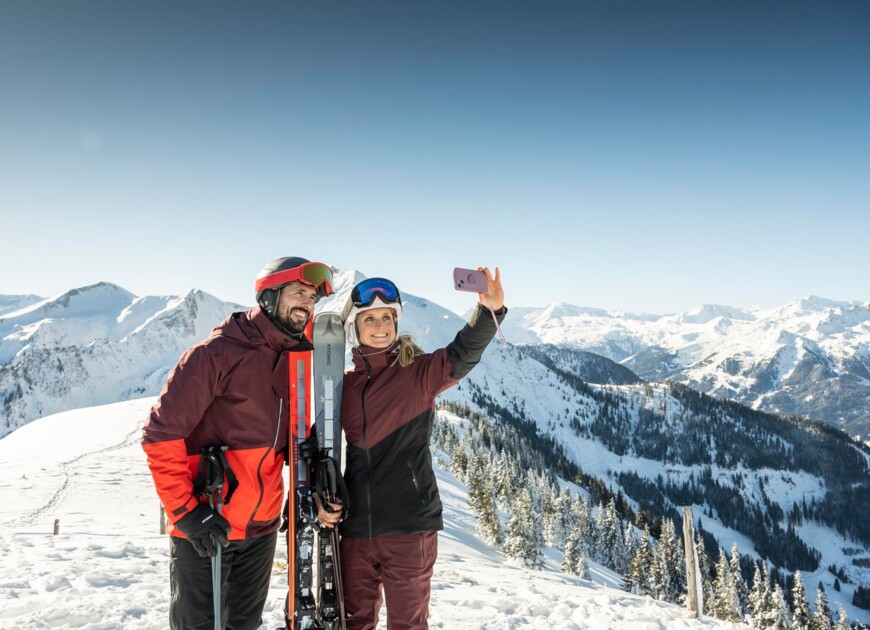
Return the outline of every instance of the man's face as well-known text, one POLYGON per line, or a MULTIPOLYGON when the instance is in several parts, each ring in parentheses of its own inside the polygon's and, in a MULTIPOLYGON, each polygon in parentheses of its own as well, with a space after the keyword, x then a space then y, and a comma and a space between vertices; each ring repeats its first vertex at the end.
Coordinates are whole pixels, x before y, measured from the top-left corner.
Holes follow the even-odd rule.
POLYGON ((297 282, 291 282, 281 289, 276 310, 276 317, 286 328, 294 333, 299 333, 303 332, 308 321, 313 316, 316 293, 316 288, 297 282))

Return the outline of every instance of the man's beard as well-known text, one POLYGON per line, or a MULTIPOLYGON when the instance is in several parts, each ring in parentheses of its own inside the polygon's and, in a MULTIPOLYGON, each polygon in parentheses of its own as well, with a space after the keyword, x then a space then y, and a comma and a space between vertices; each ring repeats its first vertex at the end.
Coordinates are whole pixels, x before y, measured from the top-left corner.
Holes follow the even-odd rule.
POLYGON ((309 312, 302 308, 294 307, 289 312, 286 317, 277 317, 277 322, 282 329, 289 334, 296 335, 303 333, 311 315, 309 312), (294 311, 302 311, 306 316, 304 320, 297 320, 292 317, 294 311))

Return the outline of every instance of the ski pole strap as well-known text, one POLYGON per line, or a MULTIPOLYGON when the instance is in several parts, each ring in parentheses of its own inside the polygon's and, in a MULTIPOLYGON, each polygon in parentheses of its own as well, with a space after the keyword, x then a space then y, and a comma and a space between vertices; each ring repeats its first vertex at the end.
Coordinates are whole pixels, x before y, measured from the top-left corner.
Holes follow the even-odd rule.
POLYGON ((203 496, 210 499, 216 496, 216 504, 229 503, 232 496, 238 486, 238 481, 229 464, 226 455, 227 446, 214 446, 204 448, 199 464, 197 476, 194 482, 194 495, 203 496), (225 477, 228 489, 225 497, 223 494, 224 481, 225 477))

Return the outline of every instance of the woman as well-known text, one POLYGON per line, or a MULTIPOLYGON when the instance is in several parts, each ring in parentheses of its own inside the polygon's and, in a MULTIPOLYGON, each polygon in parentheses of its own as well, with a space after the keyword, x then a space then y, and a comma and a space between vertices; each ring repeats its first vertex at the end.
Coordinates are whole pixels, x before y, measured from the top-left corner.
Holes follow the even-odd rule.
MULTIPOLYGON (((341 526, 341 566, 349 630, 375 629, 384 588, 388 630, 427 629, 430 582, 437 553, 437 531, 443 529, 442 510, 429 448, 436 397, 464 377, 478 362, 497 330, 495 318, 502 320, 506 312, 498 267, 494 279, 488 268, 481 268, 487 279, 486 293, 479 293, 479 307, 450 344, 427 355, 406 336, 398 337, 398 323, 403 311, 399 291, 391 281, 374 277, 355 285, 342 316, 352 349, 354 370, 345 375, 341 416, 347 440, 345 476, 350 503, 346 519, 341 526)), ((334 526, 338 513, 320 512, 321 523, 334 526)))

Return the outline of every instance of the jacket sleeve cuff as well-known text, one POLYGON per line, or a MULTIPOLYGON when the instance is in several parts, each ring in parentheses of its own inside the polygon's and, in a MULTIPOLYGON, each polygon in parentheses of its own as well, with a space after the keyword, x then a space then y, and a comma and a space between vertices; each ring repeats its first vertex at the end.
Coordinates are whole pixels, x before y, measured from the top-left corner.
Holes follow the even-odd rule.
POLYGON ((184 504, 169 512, 167 511, 170 521, 174 524, 199 505, 199 501, 195 497, 191 496, 189 500, 184 504))

